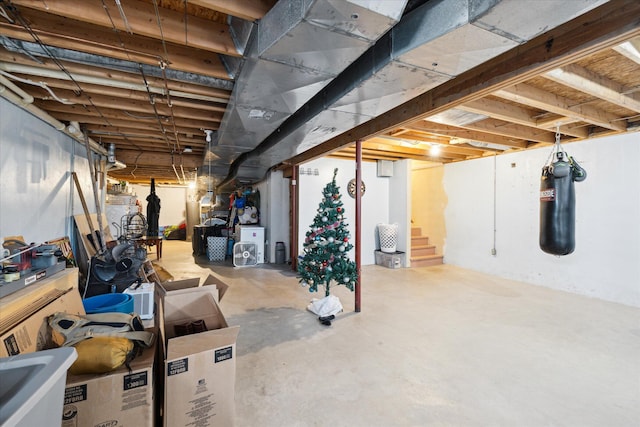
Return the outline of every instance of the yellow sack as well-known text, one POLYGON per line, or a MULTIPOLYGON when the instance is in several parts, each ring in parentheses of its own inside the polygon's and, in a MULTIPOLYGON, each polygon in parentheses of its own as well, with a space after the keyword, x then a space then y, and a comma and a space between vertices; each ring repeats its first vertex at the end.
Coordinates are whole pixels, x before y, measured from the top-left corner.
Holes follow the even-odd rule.
POLYGON ((73 374, 97 374, 110 372, 127 363, 134 357, 134 342, 127 338, 97 336, 92 338, 84 340, 73 345, 79 356, 68 371, 73 374))

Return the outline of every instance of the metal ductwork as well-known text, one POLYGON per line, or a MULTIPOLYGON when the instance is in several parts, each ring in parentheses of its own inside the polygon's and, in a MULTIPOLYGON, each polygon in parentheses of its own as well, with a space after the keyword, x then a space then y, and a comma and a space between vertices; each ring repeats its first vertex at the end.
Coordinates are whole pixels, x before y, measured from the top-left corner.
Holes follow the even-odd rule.
MULTIPOLYGON (((253 149, 369 48, 399 21, 407 0, 280 0, 248 35, 248 26, 232 20, 230 24, 234 37, 240 37, 238 44, 248 43, 248 47, 226 112, 221 123, 217 140, 210 145, 210 150, 227 165, 234 160, 238 152, 245 152, 253 149)), ((224 62, 229 72, 233 75, 240 66, 236 61, 224 62)), ((263 169, 259 178, 265 173, 263 169)))
POLYGON ((221 186, 227 184, 236 176, 257 180, 263 177, 268 168, 298 154, 383 113, 446 81, 602 4, 608 0, 541 0, 535 4, 536 13, 532 14, 526 2, 506 0, 431 0, 409 12, 388 32, 381 37, 355 60, 341 54, 346 50, 354 54, 368 45, 361 37, 368 30, 358 28, 352 32, 353 38, 344 47, 330 38, 337 35, 344 36, 345 25, 339 26, 340 20, 327 22, 317 15, 334 5, 333 1, 304 2, 307 7, 296 11, 296 1, 279 2, 258 26, 258 34, 234 88, 233 101, 223 120, 218 144, 210 149, 228 162, 224 146, 235 146, 235 151, 243 152, 233 163, 221 186), (336 51, 323 50, 320 56, 313 46, 334 47, 336 51), (319 36, 320 23, 324 24, 325 40, 319 36))

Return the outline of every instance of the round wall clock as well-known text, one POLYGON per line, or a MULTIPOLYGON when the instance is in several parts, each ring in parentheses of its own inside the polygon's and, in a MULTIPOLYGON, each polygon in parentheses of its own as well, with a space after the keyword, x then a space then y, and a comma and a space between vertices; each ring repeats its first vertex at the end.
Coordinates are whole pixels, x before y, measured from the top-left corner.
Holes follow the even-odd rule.
MULTIPOLYGON (((356 179, 354 178, 349 181, 347 188, 348 194, 353 198, 355 198, 356 190, 356 179)), ((360 192, 361 196, 364 195, 365 191, 366 190, 364 181, 361 182, 360 192)))

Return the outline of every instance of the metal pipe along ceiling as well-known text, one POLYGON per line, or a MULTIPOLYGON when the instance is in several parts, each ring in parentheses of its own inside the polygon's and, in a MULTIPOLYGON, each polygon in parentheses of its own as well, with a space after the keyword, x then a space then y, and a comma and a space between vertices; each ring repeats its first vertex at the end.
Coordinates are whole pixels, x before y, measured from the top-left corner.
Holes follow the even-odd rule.
MULTIPOLYGON (((430 0, 405 15, 398 22, 386 20, 393 28, 373 33, 359 26, 369 19, 379 18, 375 28, 380 28, 380 16, 374 10, 371 18, 346 21, 327 19, 334 2, 326 0, 300 2, 282 0, 260 21, 249 45, 249 52, 236 83, 229 106, 221 124, 216 145, 211 144, 208 149, 230 164, 226 177, 217 186, 221 189, 239 175, 249 180, 260 180, 270 167, 307 150, 403 103, 510 49, 515 47, 602 4, 608 0, 585 0, 577 1, 553 0, 537 3, 535 15, 520 2, 505 0, 430 0), (345 28, 354 42, 346 48, 335 40, 336 35, 344 37, 345 28), (236 159, 229 159, 230 147, 242 152, 236 159), (320 59, 310 59, 318 54, 317 46, 325 46, 320 59), (323 67, 322 58, 328 58, 329 67, 323 67), (343 56, 343 49, 352 54, 343 56)), ((403 10, 405 2, 373 2, 369 5, 381 3, 401 3, 403 10)), ((361 16, 354 12, 349 17, 361 16)))

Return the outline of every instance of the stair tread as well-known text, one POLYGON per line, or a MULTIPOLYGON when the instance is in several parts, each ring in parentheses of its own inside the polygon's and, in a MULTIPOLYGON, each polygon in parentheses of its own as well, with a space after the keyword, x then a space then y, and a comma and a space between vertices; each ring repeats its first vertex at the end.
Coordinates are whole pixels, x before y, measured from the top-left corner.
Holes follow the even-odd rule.
POLYGON ((437 254, 433 254, 431 255, 413 256, 409 259, 414 260, 423 260, 430 259, 441 258, 444 256, 442 255, 437 254))
POLYGON ((435 248, 435 245, 413 245, 411 246, 412 250, 421 249, 428 249, 435 248))

